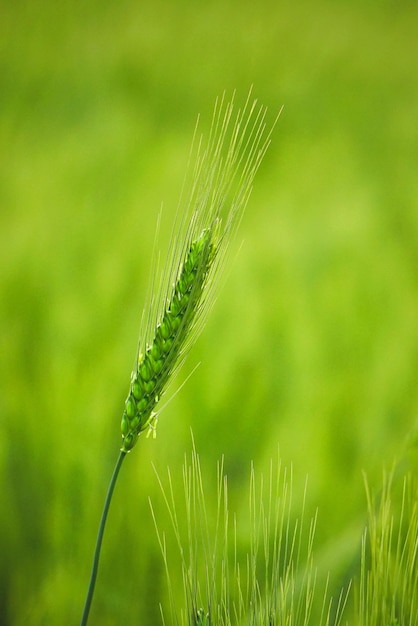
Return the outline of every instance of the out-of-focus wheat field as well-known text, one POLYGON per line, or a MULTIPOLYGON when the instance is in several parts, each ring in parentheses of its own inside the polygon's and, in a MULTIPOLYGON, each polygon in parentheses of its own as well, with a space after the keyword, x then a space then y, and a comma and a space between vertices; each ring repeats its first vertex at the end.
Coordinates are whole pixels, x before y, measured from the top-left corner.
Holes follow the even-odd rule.
POLYGON ((355 574, 366 513, 363 472, 378 490, 382 470, 398 460, 402 469, 415 461, 410 446, 417 418, 418 102, 417 8, 414 2, 303 1, 295 3, 245 0, 57 3, 17 0, 0 6, 0 484, 0 625, 76 625, 80 619, 102 503, 120 444, 120 420, 135 356, 141 313, 146 297, 157 217, 162 203, 161 254, 168 245, 197 115, 207 133, 216 97, 224 92, 242 104, 249 90, 269 109, 270 124, 283 104, 284 108, 243 219, 225 282, 201 338, 193 349, 179 384, 199 361, 200 366, 160 416, 157 439, 142 439, 124 463, 110 512, 90 624, 161 624, 159 603, 169 607, 164 569, 148 503, 151 497, 161 529, 166 532, 174 569, 178 558, 153 466, 162 474, 169 465, 177 491, 181 492, 181 464, 192 448, 191 429, 207 481, 208 511, 216 504, 216 461, 224 454, 231 506, 245 527, 250 462, 263 472, 279 449, 283 465, 292 466, 296 509, 307 477, 306 514, 318 513, 315 553, 320 579, 330 570, 330 591, 335 594, 355 574))

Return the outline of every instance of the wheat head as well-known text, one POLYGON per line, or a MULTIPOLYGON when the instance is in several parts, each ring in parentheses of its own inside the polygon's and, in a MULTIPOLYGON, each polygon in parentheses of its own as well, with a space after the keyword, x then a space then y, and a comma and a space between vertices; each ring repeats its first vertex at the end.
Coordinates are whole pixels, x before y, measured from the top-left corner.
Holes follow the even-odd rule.
POLYGON ((209 137, 206 143, 195 133, 192 151, 195 165, 191 172, 190 181, 186 180, 184 187, 188 195, 187 202, 181 199, 168 256, 156 293, 150 293, 148 310, 143 313, 143 325, 136 363, 131 376, 131 383, 121 422, 122 452, 129 452, 135 444, 141 432, 148 428, 155 432, 156 408, 173 374, 180 366, 202 327, 217 274, 225 262, 228 246, 239 222, 251 191, 253 179, 268 146, 273 125, 266 133, 266 109, 251 100, 251 91, 244 106, 235 113, 234 97, 227 103, 224 97, 216 103, 209 137))

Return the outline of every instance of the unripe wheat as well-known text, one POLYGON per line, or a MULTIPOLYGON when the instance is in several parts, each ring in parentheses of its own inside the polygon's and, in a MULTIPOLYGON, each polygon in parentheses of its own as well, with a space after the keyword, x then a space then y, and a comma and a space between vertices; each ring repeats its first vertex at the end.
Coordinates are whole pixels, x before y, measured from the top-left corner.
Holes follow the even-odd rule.
POLYGON ((155 429, 156 416, 155 408, 166 388, 174 371, 179 367, 202 325, 203 313, 206 309, 217 271, 223 263, 230 239, 238 224, 251 190, 253 179, 268 145, 270 134, 265 135, 265 108, 250 104, 250 95, 244 107, 233 117, 234 101, 225 104, 223 99, 216 105, 207 146, 198 140, 194 167, 191 177, 188 203, 180 202, 178 216, 180 224, 175 228, 165 272, 162 276, 160 288, 150 295, 149 309, 146 313, 136 365, 131 377, 131 384, 121 422, 122 452, 129 452, 137 441, 139 434, 147 428, 155 429))
POLYGON ((153 411, 162 393, 177 362, 194 322, 210 267, 216 255, 216 242, 214 236, 216 229, 214 224, 202 232, 198 239, 192 242, 182 265, 180 274, 176 283, 173 294, 161 321, 157 326, 152 343, 147 349, 144 355, 139 355, 137 371, 132 375, 131 388, 125 406, 121 426, 123 438, 123 451, 127 452, 133 447, 140 433, 151 423, 154 416, 153 411))
MULTIPOLYGON (((167 262, 157 290, 153 278, 149 299, 149 307, 145 311, 137 357, 121 422, 122 446, 109 485, 99 526, 90 580, 80 626, 86 626, 94 593, 104 529, 113 492, 123 460, 128 452, 133 448, 141 432, 149 428, 155 433, 156 414, 155 409, 173 374, 183 362, 188 350, 202 327, 203 315, 208 309, 216 275, 225 262, 228 245, 249 197, 254 176, 268 146, 271 131, 265 136, 265 109, 250 103, 250 94, 244 107, 238 111, 232 124, 233 100, 225 104, 223 99, 216 104, 210 134, 206 147, 198 140, 188 200, 185 205, 181 199, 178 212, 179 224, 174 228, 167 262)), ((199 624, 208 624, 206 613, 199 612, 197 618, 199 624)))

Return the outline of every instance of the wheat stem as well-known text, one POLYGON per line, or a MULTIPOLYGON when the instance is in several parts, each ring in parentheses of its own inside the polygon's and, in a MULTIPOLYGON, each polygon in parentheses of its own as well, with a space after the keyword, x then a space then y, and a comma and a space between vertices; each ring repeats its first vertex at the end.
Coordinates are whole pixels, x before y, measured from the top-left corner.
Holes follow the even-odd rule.
POLYGON ((127 453, 121 450, 110 480, 99 526, 95 549, 94 553, 89 585, 88 589, 83 613, 80 626, 86 626, 88 619, 96 581, 100 556, 102 542, 108 513, 114 489, 122 463, 127 453))

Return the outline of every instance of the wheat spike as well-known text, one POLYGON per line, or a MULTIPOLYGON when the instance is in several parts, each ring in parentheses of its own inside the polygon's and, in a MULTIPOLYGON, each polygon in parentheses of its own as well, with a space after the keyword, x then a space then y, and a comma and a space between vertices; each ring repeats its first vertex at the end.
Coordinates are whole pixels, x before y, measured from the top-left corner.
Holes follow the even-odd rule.
POLYGON ((156 417, 155 409, 173 374, 181 364, 202 326, 203 314, 207 309, 216 274, 224 263, 228 245, 241 217, 251 191, 253 179, 270 141, 271 130, 265 135, 265 121, 266 109, 250 101, 250 93, 245 104, 234 116, 234 101, 226 102, 222 99, 216 103, 209 137, 206 144, 201 140, 194 142, 197 147, 191 179, 188 201, 179 205, 178 224, 175 228, 165 272, 156 293, 151 293, 149 308, 146 314, 135 368, 131 376, 131 383, 122 418, 121 427, 123 441, 121 450, 126 453, 133 448, 141 432, 148 428, 154 429, 156 417))
POLYGON ((194 322, 210 267, 216 255, 216 243, 214 239, 215 226, 203 230, 199 238, 192 242, 183 263, 179 277, 175 286, 173 295, 157 328, 152 343, 147 349, 144 355, 140 355, 137 371, 133 375, 130 389, 122 419, 123 450, 127 452, 133 447, 139 435, 150 423, 153 417, 153 411, 174 369, 194 322))

